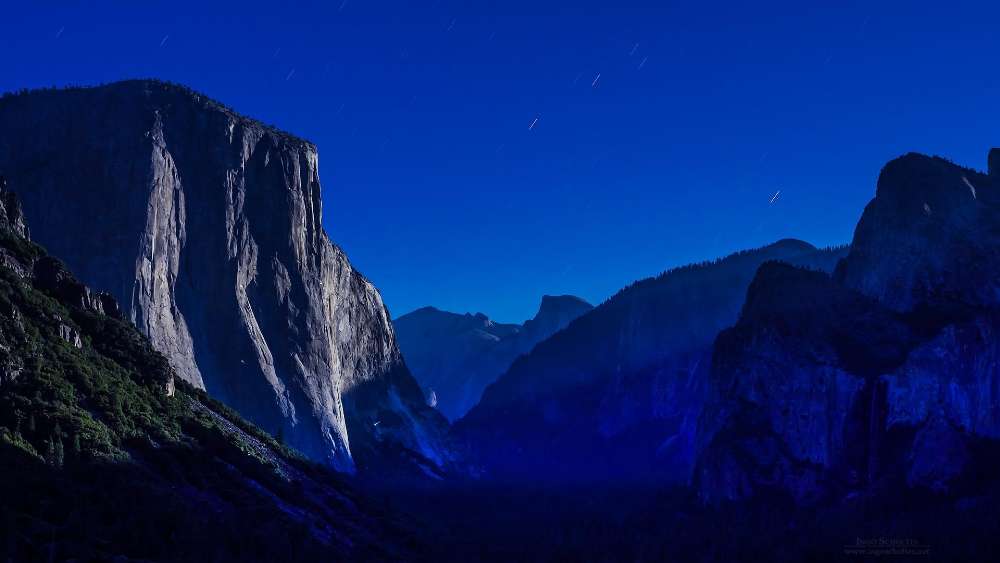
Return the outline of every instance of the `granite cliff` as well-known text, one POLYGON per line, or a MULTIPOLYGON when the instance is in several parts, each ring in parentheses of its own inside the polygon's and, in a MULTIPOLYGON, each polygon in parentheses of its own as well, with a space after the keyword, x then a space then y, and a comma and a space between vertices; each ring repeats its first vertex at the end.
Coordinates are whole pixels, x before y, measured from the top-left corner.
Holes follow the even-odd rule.
POLYGON ((452 455, 442 439, 447 421, 424 403, 422 394, 400 357, 389 315, 376 288, 352 267, 342 250, 332 243, 321 226, 322 203, 316 146, 259 123, 183 87, 155 81, 127 81, 98 87, 39 91, 4 96, 0 103, 0 169, 17 185, 35 238, 64 260, 86 284, 111 292, 122 304, 123 312, 169 360, 180 378, 206 391, 313 458, 350 471, 356 466, 386 469, 400 465, 400 456, 422 472, 441 473, 452 455))
POLYGON ((246 561, 358 559, 395 560, 414 556, 399 540, 402 531, 364 501, 341 476, 325 466, 310 462, 205 393, 176 378, 173 367, 130 322, 123 318, 113 296, 91 290, 55 257, 30 240, 19 202, 0 177, 0 469, 1 551, 9 561, 91 560, 96 561, 246 561))

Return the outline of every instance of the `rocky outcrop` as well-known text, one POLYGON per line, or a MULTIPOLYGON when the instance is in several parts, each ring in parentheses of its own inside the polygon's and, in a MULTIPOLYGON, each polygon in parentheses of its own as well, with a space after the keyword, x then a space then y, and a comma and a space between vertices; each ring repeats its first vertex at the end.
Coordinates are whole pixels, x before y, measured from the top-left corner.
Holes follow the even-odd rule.
POLYGON ((732 255, 714 262, 682 267, 631 285, 535 347, 486 390, 480 403, 455 425, 456 434, 466 442, 487 475, 515 479, 551 479, 561 481, 623 479, 688 482, 694 462, 697 423, 708 392, 707 384, 711 361, 711 344, 717 333, 737 319, 748 286, 760 264, 769 260, 786 260, 830 271, 844 249, 818 250, 802 241, 784 240, 762 248, 732 255))
POLYGON ((8 189, 6 177, 0 176, 0 229, 22 239, 30 240, 30 234, 25 221, 22 208, 16 195, 8 189))
POLYGON ((408 459, 432 472, 440 471, 451 455, 441 439, 447 422, 428 406, 402 362, 388 314, 375 287, 357 272, 323 230, 317 149, 312 144, 256 122, 183 87, 152 81, 128 81, 100 87, 45 91, 5 96, 0 103, 0 170, 19 185, 24 209, 37 240, 64 259, 88 286, 104 288, 125 304, 123 312, 167 357, 182 378, 218 397, 264 428, 282 434, 289 443, 315 459, 327 461, 343 469, 380 464, 381 452, 405 450, 408 459))
POLYGON ((710 499, 742 499, 770 493, 789 495, 799 503, 877 494, 902 487, 921 487, 940 493, 952 492, 957 483, 977 482, 975 459, 996 455, 1000 428, 1000 352, 998 295, 1000 204, 991 178, 940 159, 911 154, 889 163, 881 174, 875 199, 866 208, 847 257, 839 265, 833 278, 780 265, 763 265, 751 286, 738 324, 718 336, 714 349, 710 399, 700 422, 696 482, 701 495, 710 499))
POLYGON ((695 479, 702 494, 709 498, 742 499, 771 488, 788 491, 800 502, 818 500, 826 490, 824 483, 832 478, 861 487, 871 481, 872 446, 884 435, 881 425, 884 407, 884 386, 878 376, 902 364, 918 340, 909 326, 893 313, 863 295, 834 283, 826 274, 777 263, 763 264, 751 285, 738 324, 720 334, 715 343, 709 398, 699 424, 699 461, 695 479))
POLYGON ((117 301, 112 295, 104 292, 95 292, 74 277, 66 268, 62 262, 52 256, 43 256, 34 262, 32 270, 33 278, 36 286, 55 296, 62 302, 72 306, 119 318, 121 314, 117 301))
MULTIPOLYGON (((30 240, 28 227, 17 196, 8 189, 6 178, 0 177, 0 255, 2 266, 21 283, 51 298, 74 317, 85 314, 104 320, 109 317, 117 321, 121 320, 120 309, 114 297, 106 293, 93 291, 81 282, 58 260, 30 240)), ((24 360, 14 349, 24 345, 27 335, 21 310, 9 301, 4 301, 0 309, 0 315, 9 321, 15 330, 5 332, 0 329, 0 385, 14 382, 24 370, 24 360)), ((46 316, 54 325, 54 334, 74 348, 83 349, 84 342, 80 331, 73 320, 63 317, 61 312, 46 316)), ((147 374, 171 396, 174 386, 174 373, 167 371, 147 374)))
POLYGON ((477 403, 484 389, 501 375, 517 357, 531 350, 535 345, 563 328, 576 318, 593 308, 588 302, 574 296, 553 296, 545 295, 535 316, 521 325, 497 323, 481 313, 463 315, 442 311, 432 307, 425 307, 397 318, 394 322, 399 344, 407 364, 425 391, 429 402, 451 420, 459 418, 477 403))
POLYGON ((990 177, 937 158, 909 153, 887 164, 880 174, 875 197, 867 206, 856 228, 849 255, 837 270, 837 278, 846 285, 876 298, 884 305, 898 311, 914 310, 917 306, 934 309, 952 309, 962 306, 994 305, 1000 301, 1000 231, 995 226, 1000 224, 1000 198, 990 177))

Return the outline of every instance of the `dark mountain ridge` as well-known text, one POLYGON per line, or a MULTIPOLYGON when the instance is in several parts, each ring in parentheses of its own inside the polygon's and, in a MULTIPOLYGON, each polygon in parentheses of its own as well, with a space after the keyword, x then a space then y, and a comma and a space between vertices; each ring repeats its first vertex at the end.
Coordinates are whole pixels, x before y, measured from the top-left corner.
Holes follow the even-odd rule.
POLYGON ((718 260, 676 268, 629 286, 516 360, 509 370, 486 390, 479 404, 454 425, 456 434, 465 442, 486 474, 500 479, 569 481, 615 479, 687 482, 693 462, 696 423, 705 397, 712 341, 718 332, 736 320, 750 281, 760 263, 777 258, 831 271, 844 249, 819 250, 805 242, 787 239, 759 249, 741 252, 718 260))

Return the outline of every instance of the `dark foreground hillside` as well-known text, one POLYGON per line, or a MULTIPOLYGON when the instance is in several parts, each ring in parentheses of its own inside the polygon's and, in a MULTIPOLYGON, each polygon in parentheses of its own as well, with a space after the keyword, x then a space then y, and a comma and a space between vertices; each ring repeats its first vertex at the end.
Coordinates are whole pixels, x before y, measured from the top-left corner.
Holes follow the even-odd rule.
POLYGON ((0 523, 0 561, 311 561, 411 559, 398 531, 359 498, 337 474, 305 460, 216 401, 176 379, 167 361, 120 315, 115 301, 80 284, 62 265, 29 240, 15 197, 5 190, 0 191, 0 523))

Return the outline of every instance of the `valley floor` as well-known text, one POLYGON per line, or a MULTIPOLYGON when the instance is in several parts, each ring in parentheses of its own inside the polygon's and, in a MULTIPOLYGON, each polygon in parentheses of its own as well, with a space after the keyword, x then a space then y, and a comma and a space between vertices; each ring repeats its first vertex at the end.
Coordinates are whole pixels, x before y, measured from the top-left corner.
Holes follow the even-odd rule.
POLYGON ((757 561, 981 561, 1000 550, 1000 515, 994 510, 1000 489, 957 500, 926 494, 882 494, 875 498, 857 498, 806 510, 778 497, 747 503, 706 506, 685 488, 512 486, 471 484, 412 490, 370 490, 394 512, 405 514, 424 542, 428 561, 685 561, 710 562, 757 561))

